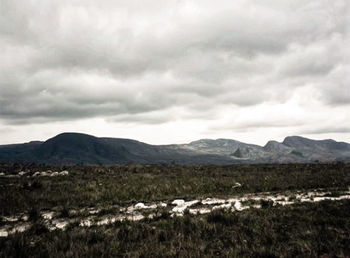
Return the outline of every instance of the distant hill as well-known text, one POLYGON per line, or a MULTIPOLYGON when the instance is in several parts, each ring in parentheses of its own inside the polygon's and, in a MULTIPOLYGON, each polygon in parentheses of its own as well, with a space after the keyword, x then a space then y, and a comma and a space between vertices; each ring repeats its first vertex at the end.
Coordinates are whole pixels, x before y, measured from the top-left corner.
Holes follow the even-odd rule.
POLYGON ((299 163, 345 161, 350 161, 350 144, 343 142, 337 142, 333 140, 313 140, 297 136, 286 137, 283 142, 269 141, 264 147, 228 139, 203 139, 186 144, 162 145, 150 145, 135 140, 116 138, 100 138, 89 135, 77 133, 62 133, 44 142, 36 141, 22 144, 0 145, 0 162, 13 163, 35 163, 55 165, 103 165, 126 164, 209 164, 222 165, 240 163, 299 163))

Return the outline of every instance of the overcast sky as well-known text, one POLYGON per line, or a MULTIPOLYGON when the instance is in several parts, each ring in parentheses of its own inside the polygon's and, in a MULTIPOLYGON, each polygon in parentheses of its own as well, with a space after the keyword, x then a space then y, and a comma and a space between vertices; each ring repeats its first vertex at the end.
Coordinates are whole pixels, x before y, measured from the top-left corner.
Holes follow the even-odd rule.
POLYGON ((131 138, 155 144, 188 142, 202 138, 230 138, 252 143, 264 144, 271 139, 280 140, 289 135, 300 135, 317 139, 331 138, 350 142, 350 0, 217 0, 161 0, 124 0, 84 0, 30 1, 0 0, 0 144, 47 139, 59 133, 69 131, 82 132, 100 136, 131 138))

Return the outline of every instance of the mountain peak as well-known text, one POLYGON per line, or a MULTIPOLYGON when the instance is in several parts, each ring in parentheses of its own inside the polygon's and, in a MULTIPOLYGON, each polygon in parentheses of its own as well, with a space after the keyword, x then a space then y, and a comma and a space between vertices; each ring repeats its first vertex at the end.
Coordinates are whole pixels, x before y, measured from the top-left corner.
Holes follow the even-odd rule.
POLYGON ((79 142, 81 143, 85 142, 90 142, 98 138, 94 136, 86 134, 71 132, 66 132, 64 133, 58 134, 58 135, 51 138, 44 142, 44 144, 57 143, 61 143, 59 144, 66 143, 75 143, 79 142))
POLYGON ((63 132, 65 133, 61 133, 51 138, 51 139, 58 138, 63 138, 78 137, 95 138, 97 137, 88 134, 73 132, 63 132))
POLYGON ((282 143, 283 144, 288 146, 301 145, 309 144, 315 141, 304 137, 298 136, 287 136, 282 143))

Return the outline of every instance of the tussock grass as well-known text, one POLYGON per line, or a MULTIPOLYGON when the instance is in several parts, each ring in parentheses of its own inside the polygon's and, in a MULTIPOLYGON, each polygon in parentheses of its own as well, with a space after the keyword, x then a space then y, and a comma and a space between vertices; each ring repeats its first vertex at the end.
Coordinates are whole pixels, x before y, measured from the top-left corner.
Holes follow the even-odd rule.
POLYGON ((211 166, 131 166, 91 167, 77 166, 68 168, 62 167, 18 167, 4 165, 0 166, 0 172, 11 173, 22 170, 39 171, 68 169, 70 172, 69 176, 62 177, 18 178, 0 178, 0 215, 9 215, 22 212, 28 212, 34 205, 38 210, 49 209, 56 207, 65 207, 65 209, 73 209, 81 207, 102 207, 110 205, 175 199, 176 198, 189 199, 226 196, 246 193, 270 191, 303 190, 319 188, 327 188, 337 191, 346 189, 350 184, 350 165, 338 163, 340 164, 317 164, 259 165, 211 166), (241 183, 243 187, 235 188, 231 187, 237 182, 241 183))
POLYGON ((259 210, 254 209, 235 213, 216 211, 205 216, 188 216, 173 218, 166 217, 151 221, 129 222, 118 222, 109 226, 85 228, 77 227, 70 227, 65 231, 47 231, 45 227, 38 222, 27 232, 13 235, 6 239, 0 239, 0 257, 96 257, 174 257, 211 257, 215 256, 226 257, 303 257, 307 256, 316 257, 324 256, 331 257, 346 257, 350 255, 350 241, 349 237, 350 227, 350 200, 336 202, 306 203, 285 207, 270 207, 259 210))
POLYGON ((69 170, 69 176, 59 177, 38 177, 0 178, 0 215, 7 216, 23 213, 28 214, 33 227, 25 232, 11 235, 7 238, 0 238, 0 257, 186 257, 298 257, 311 256, 346 257, 350 256, 350 201, 346 200, 330 202, 326 201, 315 203, 300 203, 290 206, 273 206, 267 201, 261 202, 262 209, 252 209, 233 213, 222 210, 215 211, 207 215, 194 216, 188 213, 183 217, 171 218, 166 208, 156 212, 162 215, 155 219, 136 222, 118 222, 105 226, 79 227, 75 224, 69 225, 65 231, 57 230, 49 232, 39 213, 45 210, 57 211, 60 217, 72 217, 86 216, 88 212, 79 210, 89 207, 97 207, 101 210, 99 216, 107 214, 117 205, 125 206, 138 202, 164 201, 178 199, 190 200, 211 197, 224 197, 242 194, 275 191, 287 191, 293 200, 298 190, 322 188, 330 192, 330 196, 337 196, 350 186, 350 164, 331 164, 246 165, 224 166, 122 166, 100 167, 89 166, 55 167, 28 165, 0 165, 0 172, 7 174, 15 174, 21 171, 30 171, 29 175, 37 171, 54 171, 69 170), (233 188, 236 182, 240 183, 243 187, 233 188))

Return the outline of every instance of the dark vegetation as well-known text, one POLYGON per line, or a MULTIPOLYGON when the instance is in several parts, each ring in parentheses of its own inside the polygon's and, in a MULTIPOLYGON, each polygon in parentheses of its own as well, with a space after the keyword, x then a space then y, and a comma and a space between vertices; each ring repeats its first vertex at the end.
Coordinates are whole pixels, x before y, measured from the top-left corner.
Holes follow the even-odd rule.
POLYGON ((70 227, 65 231, 46 231, 45 226, 38 223, 33 225, 29 231, 13 235, 6 239, 0 239, 0 257, 173 257, 316 257, 348 257, 350 253, 350 200, 345 201, 333 202, 327 201, 319 203, 298 204, 293 206, 277 207, 271 207, 259 210, 253 209, 235 213, 217 211, 205 216, 196 216, 187 215, 183 217, 171 218, 161 218, 152 221, 130 222, 116 223, 108 226, 87 228, 75 227, 70 227))
POLYGON ((4 165, 0 167, 0 172, 17 174, 21 170, 32 171, 59 170, 68 169, 70 172, 69 176, 61 177, 34 177, 6 178, 0 177, 0 215, 9 215, 20 212, 27 212, 34 207, 39 210, 57 207, 75 208, 80 207, 109 205, 172 199, 178 198, 189 199, 209 197, 223 197, 236 194, 269 191, 289 191, 322 188, 346 189, 350 184, 350 165, 339 163, 335 164, 327 164, 251 165, 219 166, 128 166, 94 167, 79 166, 71 167, 59 167, 13 166, 4 165), (243 185, 239 188, 233 187, 236 182, 243 185))
POLYGON ((71 224, 66 231, 57 230, 49 232, 40 219, 40 211, 56 209, 60 212, 62 217, 68 217, 70 209, 94 206, 103 208, 116 204, 124 205, 129 203, 171 200, 178 198, 191 199, 210 197, 224 197, 254 192, 279 191, 294 193, 298 190, 323 188, 331 192, 330 196, 336 196, 339 190, 348 190, 350 183, 350 164, 336 163, 330 164, 247 165, 219 166, 114 166, 107 167, 89 166, 58 167, 30 165, 0 165, 0 173, 7 175, 17 175, 20 170, 30 172, 22 177, 0 177, 0 216, 8 216, 24 212, 28 214, 33 226, 27 232, 11 235, 7 238, 0 238, 0 257, 109 257, 113 256, 132 257, 167 257, 171 256, 184 257, 305 257, 346 257, 350 255, 350 200, 314 203, 302 203, 290 206, 273 206, 268 202, 262 202, 262 210, 254 209, 236 212, 217 211, 207 215, 197 216, 187 214, 183 217, 171 218, 168 213, 154 220, 147 220, 136 222, 118 222, 107 226, 81 227, 71 224), (60 171, 66 169, 70 172, 68 176, 54 177, 30 177, 35 171, 60 171), (237 181, 243 186, 238 188, 233 187, 237 181))

